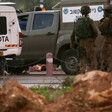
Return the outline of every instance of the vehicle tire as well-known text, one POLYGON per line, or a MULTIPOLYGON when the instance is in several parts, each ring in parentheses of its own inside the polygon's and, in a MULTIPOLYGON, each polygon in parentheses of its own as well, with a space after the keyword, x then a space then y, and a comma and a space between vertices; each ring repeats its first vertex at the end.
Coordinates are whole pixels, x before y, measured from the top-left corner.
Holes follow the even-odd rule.
POLYGON ((61 59, 62 61, 61 62, 62 70, 68 75, 74 75, 78 73, 79 71, 79 60, 77 52, 78 51, 74 49, 70 49, 66 51, 65 51, 62 56, 61 59))

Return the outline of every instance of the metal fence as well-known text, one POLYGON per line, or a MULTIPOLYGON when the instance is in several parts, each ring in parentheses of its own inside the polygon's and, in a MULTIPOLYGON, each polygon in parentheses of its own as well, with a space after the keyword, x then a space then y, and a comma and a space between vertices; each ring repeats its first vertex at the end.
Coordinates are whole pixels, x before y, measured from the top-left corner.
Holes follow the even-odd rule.
POLYGON ((24 86, 30 88, 28 87, 33 87, 33 86, 37 87, 48 86, 46 87, 58 88, 63 86, 63 82, 68 78, 69 79, 76 77, 73 75, 72 76, 70 75, 63 74, 65 73, 62 71, 55 71, 53 75, 54 76, 47 76, 45 73, 47 72, 33 72, 29 74, 23 75, 12 75, 4 76, 0 76, 0 86, 1 86, 7 81, 11 80, 15 80, 24 86))

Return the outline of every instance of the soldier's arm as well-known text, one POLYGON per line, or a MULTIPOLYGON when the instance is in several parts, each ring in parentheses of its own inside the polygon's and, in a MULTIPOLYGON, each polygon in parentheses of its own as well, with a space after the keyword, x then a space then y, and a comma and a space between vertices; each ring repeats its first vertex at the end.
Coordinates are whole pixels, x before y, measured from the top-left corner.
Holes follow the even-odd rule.
POLYGON ((98 31, 97 28, 92 19, 90 19, 90 23, 94 32, 96 35, 97 36, 98 35, 98 31))
POLYGON ((100 23, 98 26, 99 30, 101 31, 105 29, 109 26, 109 21, 110 21, 109 17, 107 17, 101 22, 100 23))

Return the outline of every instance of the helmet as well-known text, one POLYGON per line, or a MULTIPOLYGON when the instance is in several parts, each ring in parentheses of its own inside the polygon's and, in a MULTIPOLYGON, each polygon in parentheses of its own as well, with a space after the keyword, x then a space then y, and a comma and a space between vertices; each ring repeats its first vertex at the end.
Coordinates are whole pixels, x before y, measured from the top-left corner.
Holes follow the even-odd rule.
POLYGON ((81 13, 84 14, 88 14, 92 11, 91 10, 89 6, 82 6, 81 9, 81 13))
POLYGON ((109 13, 112 13, 112 5, 106 5, 104 9, 103 10, 109 13))

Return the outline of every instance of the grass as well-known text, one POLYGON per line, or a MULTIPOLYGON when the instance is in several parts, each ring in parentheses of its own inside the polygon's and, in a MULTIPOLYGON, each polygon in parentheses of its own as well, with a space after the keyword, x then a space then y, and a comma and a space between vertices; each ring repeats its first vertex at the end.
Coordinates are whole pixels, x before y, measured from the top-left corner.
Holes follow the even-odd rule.
POLYGON ((45 97, 47 101, 48 100, 52 100, 63 94, 65 92, 69 90, 73 90, 74 87, 73 86, 67 87, 63 86, 65 87, 55 88, 56 89, 49 87, 31 87, 30 90, 31 90, 35 93, 39 94, 45 97))
POLYGON ((28 88, 31 90, 35 93, 39 94, 45 97, 47 101, 48 100, 52 100, 63 94, 63 93, 67 91, 75 89, 74 88, 73 83, 74 79, 67 77, 62 84, 62 87, 56 88, 55 89, 50 87, 33 87, 35 86, 28 88))

